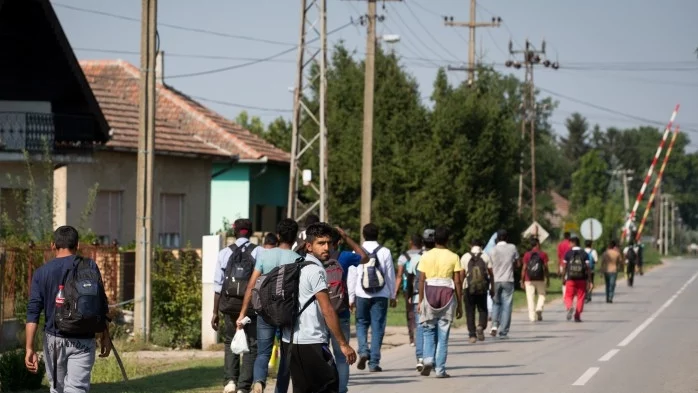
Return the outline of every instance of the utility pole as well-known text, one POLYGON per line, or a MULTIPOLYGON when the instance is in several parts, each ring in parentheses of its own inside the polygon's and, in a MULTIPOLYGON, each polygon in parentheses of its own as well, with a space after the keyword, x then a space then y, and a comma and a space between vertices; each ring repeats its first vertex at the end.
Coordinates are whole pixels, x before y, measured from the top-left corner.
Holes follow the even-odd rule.
POLYGON ((301 0, 301 16, 299 45, 298 50, 296 84, 294 90, 294 112, 292 122, 292 143, 287 216, 298 221, 315 210, 319 211, 320 220, 325 222, 329 221, 327 206, 327 178, 328 156, 326 118, 327 82, 326 78, 327 58, 327 51, 326 0, 301 0), (319 145, 319 187, 312 182, 312 173, 308 171, 301 172, 301 160, 304 155, 310 154, 311 148, 317 141, 319 145), (318 194, 318 199, 307 207, 300 200, 301 185, 310 186, 318 194), (308 101, 313 85, 319 78, 319 114, 313 112, 308 101), (309 119, 317 126, 317 132, 310 136, 307 131, 303 133, 303 123, 309 119), (308 43, 314 38, 320 40, 320 49, 309 48, 308 43), (311 75, 311 70, 313 63, 318 63, 319 71, 317 75, 311 75))
POLYGON ((468 71, 468 84, 470 87, 474 83, 476 67, 475 60, 476 47, 476 42, 475 38, 476 28, 483 27, 499 27, 502 21, 501 17, 492 17, 491 22, 476 22, 476 0, 470 0, 470 15, 469 22, 455 22, 453 16, 443 18, 446 26, 464 27, 469 28, 469 40, 468 63, 468 67, 455 67, 449 66, 447 69, 457 71, 468 71))
POLYGON ((152 225, 153 209, 153 172, 156 101, 155 69, 156 65, 157 0, 142 0, 141 62, 140 78, 139 143, 137 170, 138 191, 137 196, 136 219, 136 252, 134 302, 134 329, 147 343, 150 332, 151 296, 152 225))
MULTIPOLYGON (((538 109, 535 100, 535 92, 533 76, 534 66, 542 64, 547 68, 551 67, 556 71, 560 65, 545 58, 546 53, 545 49, 546 45, 544 40, 540 50, 535 49, 530 42, 526 40, 524 50, 514 50, 512 41, 509 42, 509 51, 512 56, 518 54, 523 55, 523 62, 507 60, 505 66, 520 69, 523 65, 525 69, 524 91, 522 93, 522 101, 521 138, 523 143, 526 133, 526 127, 528 124, 528 132, 530 140, 531 192, 531 207, 532 219, 535 223, 537 216, 536 189, 535 150, 535 128, 537 111, 538 109)), ((520 161, 518 211, 519 217, 522 213, 523 205, 524 172, 523 161, 524 162, 522 150, 520 161)))
POLYGON ((664 205, 665 197, 663 193, 660 195, 659 206, 659 229, 657 238, 659 241, 659 252, 661 256, 663 254, 664 244, 663 236, 664 224, 664 205))
MULTIPOLYGON (((368 14, 360 19, 362 24, 366 24, 367 28, 367 34, 365 68, 364 102, 363 123, 362 158, 361 181, 361 194, 360 223, 362 227, 371 222, 372 188, 372 162, 373 140, 374 103, 375 81, 375 67, 376 37, 376 23, 383 20, 385 17, 377 15, 376 4, 378 0, 368 0, 368 14)), ((402 1, 400 0, 383 0, 383 2, 388 1, 402 1)))
POLYGON ((675 202, 672 198, 671 203, 671 208, 670 206, 671 212, 671 243, 672 247, 675 247, 676 243, 675 243, 676 221, 675 216, 676 218, 676 207, 675 202))

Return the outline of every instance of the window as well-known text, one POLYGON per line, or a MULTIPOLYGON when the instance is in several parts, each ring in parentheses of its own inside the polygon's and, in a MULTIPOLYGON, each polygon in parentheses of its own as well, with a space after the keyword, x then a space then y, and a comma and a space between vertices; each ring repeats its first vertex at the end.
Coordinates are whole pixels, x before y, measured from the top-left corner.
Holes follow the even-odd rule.
POLYGON ((96 198, 92 229, 102 245, 110 245, 114 240, 118 241, 121 236, 122 210, 122 191, 99 191, 96 198))
POLYGON ((16 189, 4 188, 0 190, 0 215, 8 218, 13 225, 18 224, 24 225, 27 214, 26 197, 27 199, 27 190, 23 189, 16 189))
POLYGON ((181 247, 183 209, 184 195, 180 194, 161 194, 160 201, 160 219, 159 244, 166 248, 176 248, 181 247))
POLYGON ((270 232, 275 233, 278 222, 284 217, 285 211, 285 207, 281 207, 268 205, 255 205, 255 215, 253 224, 256 232, 270 232))

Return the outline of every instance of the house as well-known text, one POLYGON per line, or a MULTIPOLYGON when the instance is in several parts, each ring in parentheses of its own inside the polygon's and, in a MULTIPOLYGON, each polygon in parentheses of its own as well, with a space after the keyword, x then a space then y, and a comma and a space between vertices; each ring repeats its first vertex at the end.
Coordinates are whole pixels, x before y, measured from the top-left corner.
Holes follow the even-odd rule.
MULTIPOLYGON (((251 217, 259 230, 272 230, 284 214, 288 185, 288 154, 166 84, 162 83, 163 60, 161 55, 158 60, 154 177, 154 241, 161 246, 169 248, 183 247, 188 244, 200 248, 203 235, 221 230, 224 217, 232 221, 239 217, 251 217)), ((74 222, 80 218, 78 209, 70 210, 69 204, 83 206, 88 202, 86 190, 94 184, 99 183, 93 220, 93 231, 105 243, 117 238, 122 243, 132 241, 135 236, 135 218, 138 115, 140 76, 138 68, 122 60, 81 61, 82 68, 111 127, 112 137, 95 155, 94 163, 70 165, 57 177, 67 194, 59 206, 66 206, 65 222, 74 222)))
POLYGON ((3 55, 0 59, 0 214, 14 222, 25 224, 29 233, 38 234, 52 227, 50 186, 54 167, 64 168, 75 163, 91 163, 95 148, 104 144, 109 138, 109 127, 72 51, 49 0, 0 0, 0 44, 3 55), (47 153, 51 156, 51 164, 42 163, 47 153))

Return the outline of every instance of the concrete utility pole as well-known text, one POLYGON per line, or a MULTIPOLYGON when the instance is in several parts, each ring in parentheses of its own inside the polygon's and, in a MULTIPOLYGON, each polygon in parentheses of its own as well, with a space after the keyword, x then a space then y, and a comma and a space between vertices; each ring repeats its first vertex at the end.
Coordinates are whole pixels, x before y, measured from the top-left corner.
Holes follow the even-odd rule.
POLYGON ((669 205, 670 195, 664 194, 665 198, 663 198, 663 208, 664 212, 663 215, 664 219, 663 226, 663 255, 668 255, 669 243, 669 210, 668 212, 669 205))
POLYGON ((136 219, 136 254, 134 300, 134 330, 143 337, 144 341, 149 341, 151 306, 151 280, 153 196, 153 164, 155 149, 154 143, 156 102, 155 68, 156 62, 157 0, 142 0, 141 64, 140 87, 139 128, 139 146, 137 170, 138 191, 137 196, 136 219))
MULTIPOLYGON (((375 78, 376 27, 376 23, 383 20, 385 17, 377 15, 376 4, 378 0, 368 0, 368 14, 360 19, 361 23, 367 25, 367 35, 365 67, 364 104, 362 155, 361 186, 361 197, 360 222, 362 228, 371 221, 372 189, 372 161, 374 106, 375 78)), ((400 0, 383 0, 383 2, 388 1, 402 1, 400 0)))
POLYGON ((468 67, 455 67, 449 66, 448 69, 458 71, 468 71, 468 85, 470 86, 474 83, 476 67, 475 61, 476 45, 475 36, 476 28, 481 27, 499 27, 502 21, 501 17, 492 17, 491 22, 476 22, 476 0, 470 0, 470 17, 469 22, 455 22, 453 16, 443 18, 446 26, 450 26, 465 27, 469 28, 469 40, 468 63, 468 67))
MULTIPOLYGON (((519 54, 523 55, 523 63, 518 61, 506 60, 505 66, 520 69, 523 65, 525 69, 524 91, 522 93, 522 110, 523 108, 521 135, 522 143, 525 138, 527 122, 530 141, 531 181, 531 204, 532 220, 536 222, 537 216, 536 190, 535 149, 535 128, 537 111, 538 109, 535 100, 535 93, 533 77, 533 72, 534 66, 542 64, 547 68, 551 67, 556 71, 559 67, 559 63, 545 59, 545 41, 543 41, 540 50, 535 49, 527 39, 525 45, 525 50, 514 50, 512 41, 509 42, 509 51, 511 55, 519 54)), ((519 217, 522 213, 523 205, 524 172, 523 159, 523 152, 522 150, 520 161, 518 210, 519 217)))
POLYGON ((326 0, 301 0, 300 40, 298 50, 296 85, 294 89, 294 112, 292 122, 292 143, 287 217, 299 220, 317 209, 321 221, 328 222, 327 199, 327 178, 328 156, 326 118, 327 82, 326 78, 327 58, 327 51, 326 0), (302 157, 311 151, 311 146, 319 140, 319 189, 310 179, 303 176, 300 166, 302 157), (299 199, 301 184, 311 186, 318 195, 318 199, 306 207, 299 199), (313 112, 307 98, 311 96, 310 91, 313 85, 319 78, 319 114, 313 112), (306 132, 302 134, 302 126, 309 118, 317 127, 317 133, 310 135, 306 132), (306 44, 314 38, 320 38, 320 50, 312 48, 306 44), (317 63, 319 67, 319 73, 315 76, 310 75, 313 63, 317 63))
POLYGON ((676 224, 676 210, 677 208, 674 200, 672 198, 671 203, 671 244, 673 248, 676 244, 675 240, 676 224))

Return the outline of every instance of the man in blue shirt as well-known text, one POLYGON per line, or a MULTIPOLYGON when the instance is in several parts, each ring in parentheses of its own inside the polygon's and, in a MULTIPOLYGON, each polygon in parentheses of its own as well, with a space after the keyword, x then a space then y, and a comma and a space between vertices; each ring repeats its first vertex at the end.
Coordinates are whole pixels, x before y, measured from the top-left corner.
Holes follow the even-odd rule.
MULTIPOLYGON (((56 327, 55 322, 57 295, 67 272, 75 266, 79 235, 76 229, 69 226, 62 226, 54 231, 51 247, 55 254, 55 258, 39 268, 34 272, 27 309, 25 366, 32 373, 38 373, 38 357, 34 350, 34 340, 41 312, 45 313, 44 340, 44 350, 47 374, 51 393, 64 392, 89 391, 92 368, 95 362, 96 344, 94 334, 68 336, 60 333, 56 327), (54 371, 54 360, 56 368, 54 371)), ((107 322, 102 333, 100 341, 101 352, 100 357, 107 357, 111 351, 111 344, 107 322)), ((101 296, 105 304, 103 320, 106 321, 107 301, 106 295, 101 287, 101 296)), ((94 261, 86 260, 89 266, 97 271, 101 282, 101 275, 94 261)))
MULTIPOLYGON (((368 262, 368 257, 364 250, 339 227, 335 227, 332 237, 330 258, 338 261, 342 268, 343 272, 342 280, 345 288, 348 288, 347 279, 347 274, 351 266, 355 267, 368 262), (341 241, 354 251, 340 251, 339 246, 341 241)), ((339 393, 345 393, 348 391, 349 365, 340 348, 339 342, 332 336, 331 338, 333 350, 336 360, 336 364, 339 376, 339 393)), ((342 332, 345 337, 350 337, 350 319, 351 313, 348 308, 338 315, 342 332)), ((345 296, 348 300, 348 292, 345 296)))

